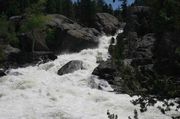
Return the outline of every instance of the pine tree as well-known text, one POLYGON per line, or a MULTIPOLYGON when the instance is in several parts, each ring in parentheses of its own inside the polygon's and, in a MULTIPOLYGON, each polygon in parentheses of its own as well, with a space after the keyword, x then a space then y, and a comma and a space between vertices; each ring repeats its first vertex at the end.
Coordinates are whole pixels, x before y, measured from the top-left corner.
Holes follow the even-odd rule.
POLYGON ((121 4, 122 12, 122 16, 125 21, 127 14, 127 0, 119 0, 123 3, 121 4))
POLYGON ((73 18, 74 14, 73 16, 73 4, 71 0, 63 0, 62 3, 62 14, 70 18, 73 18))
POLYGON ((56 13, 56 1, 54 0, 47 0, 46 7, 46 12, 49 13, 56 13))
POLYGON ((84 24, 88 26, 91 26, 92 25, 95 18, 96 10, 96 2, 93 0, 81 0, 80 5, 80 13, 81 11, 80 21, 84 24))
POLYGON ((98 4, 96 6, 97 12, 103 12, 103 8, 105 4, 104 0, 97 0, 96 4, 98 4))

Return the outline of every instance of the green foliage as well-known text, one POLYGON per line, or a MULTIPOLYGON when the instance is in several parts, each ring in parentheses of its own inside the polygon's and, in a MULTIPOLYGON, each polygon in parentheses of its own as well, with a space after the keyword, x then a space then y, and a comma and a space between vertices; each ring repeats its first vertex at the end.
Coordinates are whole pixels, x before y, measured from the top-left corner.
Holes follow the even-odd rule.
POLYGON ((25 12, 26 8, 30 7, 31 5, 38 2, 40 0, 2 0, 2 3, 4 3, 2 6, 3 10, 2 8, 2 11, 0 11, 0 14, 4 13, 8 16, 19 15, 25 12))
POLYGON ((127 14, 127 0, 119 0, 122 2, 121 6, 122 12, 122 16, 124 20, 126 20, 127 14))
POLYGON ((137 5, 142 5, 149 6, 152 10, 152 21, 151 21, 153 24, 153 30, 156 32, 174 31, 179 31, 180 29, 180 1, 178 0, 150 0, 152 1, 146 0, 136 0, 135 3, 137 5))
POLYGON ((1 25, 0 30, 0 37, 4 39, 6 42, 6 43, 10 43, 12 46, 17 47, 18 47, 19 41, 14 30, 14 28, 13 24, 8 21, 6 17, 2 16, 1 18, 0 16, 0 27, 1 25))
POLYGON ((104 7, 105 3, 104 0, 98 0, 96 6, 97 12, 103 12, 104 7))
POLYGON ((0 17, 0 36, 3 37, 8 37, 8 33, 9 35, 8 31, 9 23, 6 19, 6 17, 0 17))
POLYGON ((9 42, 11 46, 18 48, 19 46, 19 39, 17 37, 16 33, 15 32, 11 33, 11 35, 9 37, 9 42))
POLYGON ((48 13, 52 13, 50 14, 55 13, 62 14, 68 17, 73 18, 74 17, 73 13, 74 15, 73 10, 73 4, 71 0, 47 0, 46 5, 46 12, 48 13))
POLYGON ((48 19, 49 18, 43 15, 37 14, 33 14, 27 18, 27 20, 22 27, 21 30, 23 30, 23 32, 30 32, 32 36, 32 47, 33 57, 34 59, 34 55, 35 43, 37 39, 38 41, 38 38, 40 38, 35 35, 35 31, 40 30, 42 31, 45 27, 45 23, 46 23, 48 19))
POLYGON ((176 54, 180 56, 180 47, 177 47, 175 51, 175 55, 176 54))
POLYGON ((34 0, 36 1, 32 2, 31 3, 25 10, 26 13, 30 15, 33 14, 39 15, 43 14, 44 10, 44 7, 47 1, 48 0, 34 0))
POLYGON ((21 29, 24 33, 25 32, 30 31, 30 32, 36 29, 43 29, 45 26, 46 21, 50 18, 45 17, 47 16, 41 15, 32 14, 32 15, 28 17, 26 21, 23 25, 21 29))
POLYGON ((132 94, 137 93, 135 94, 139 94, 141 92, 142 88, 140 82, 141 78, 138 77, 138 75, 139 75, 137 70, 133 69, 133 67, 125 65, 121 65, 121 75, 123 82, 124 86, 124 90, 125 89, 127 93, 132 94))
POLYGON ((81 16, 80 17, 80 21, 84 24, 88 26, 91 26, 92 25, 95 18, 96 10, 96 2, 91 0, 81 0, 80 5, 81 16))
POLYGON ((47 32, 46 41, 48 45, 49 48, 53 50, 54 49, 58 47, 58 42, 57 33, 58 35, 57 31, 58 33, 57 29, 53 29, 49 28, 46 32, 47 32))
POLYGON ((126 44, 124 38, 123 39, 123 34, 119 34, 117 38, 118 43, 117 44, 115 47, 115 51, 114 49, 113 54, 114 54, 112 58, 113 58, 115 62, 118 66, 118 67, 120 71, 122 64, 123 66, 123 62, 122 62, 124 58, 124 54, 125 44, 126 44))

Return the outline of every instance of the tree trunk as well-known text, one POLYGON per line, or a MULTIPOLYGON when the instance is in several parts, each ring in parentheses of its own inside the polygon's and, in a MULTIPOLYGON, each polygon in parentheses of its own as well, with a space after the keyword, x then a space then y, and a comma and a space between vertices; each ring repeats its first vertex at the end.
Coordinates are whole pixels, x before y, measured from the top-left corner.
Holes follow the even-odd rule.
POLYGON ((32 39, 33 37, 32 42, 32 47, 33 59, 34 61, 34 52, 35 42, 36 38, 35 40, 34 30, 32 30, 32 39))

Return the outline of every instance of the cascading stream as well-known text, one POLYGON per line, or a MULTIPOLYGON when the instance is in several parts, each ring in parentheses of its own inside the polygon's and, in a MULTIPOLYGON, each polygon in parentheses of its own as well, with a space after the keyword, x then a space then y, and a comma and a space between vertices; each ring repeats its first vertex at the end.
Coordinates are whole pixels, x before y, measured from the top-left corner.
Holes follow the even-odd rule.
MULTIPOLYGON (((107 110, 118 115, 118 119, 128 119, 128 116, 134 117, 133 116, 134 109, 139 109, 139 107, 134 105, 130 103, 131 97, 127 95, 123 94, 116 94, 108 91, 112 90, 110 86, 105 82, 101 80, 101 81, 96 77, 91 75, 92 72, 97 65, 96 60, 97 56, 100 54, 103 60, 105 60, 109 57, 108 50, 111 38, 114 37, 116 38, 117 34, 114 36, 103 36, 99 38, 100 42, 99 47, 95 49, 85 49, 78 53, 68 54, 59 55, 57 60, 43 64, 35 66, 31 66, 24 68, 12 69, 7 76, 0 78, 0 119, 108 119, 107 114, 106 115, 107 110), (83 61, 85 69, 76 71, 74 73, 68 74, 61 76, 57 75, 57 71, 64 65, 71 60, 79 60, 83 61), (92 79, 96 85, 96 83, 105 83, 104 91, 92 88, 92 79)), ((139 113, 139 119, 171 119, 171 117, 167 115, 163 115, 158 109, 154 107, 150 107, 147 112, 143 113, 139 113)))

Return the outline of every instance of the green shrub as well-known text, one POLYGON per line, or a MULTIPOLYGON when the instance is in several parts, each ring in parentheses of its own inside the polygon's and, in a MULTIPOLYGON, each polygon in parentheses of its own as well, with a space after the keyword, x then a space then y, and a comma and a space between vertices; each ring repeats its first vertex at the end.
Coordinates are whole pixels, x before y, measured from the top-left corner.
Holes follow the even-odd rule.
POLYGON ((175 51, 176 54, 180 56, 180 47, 177 47, 175 51))
POLYGON ((21 26, 21 32, 31 32, 36 29, 42 29, 46 26, 45 25, 47 19, 46 16, 42 15, 39 15, 33 14, 29 16, 27 17, 29 18, 27 18, 25 23, 21 26))
POLYGON ((19 40, 16 35, 16 33, 11 33, 11 35, 9 35, 9 41, 10 45, 14 47, 19 48, 19 40))
POLYGON ((7 21, 5 16, 0 16, 0 37, 7 38, 9 34, 8 28, 9 26, 9 22, 7 21))
POLYGON ((5 43, 10 43, 12 46, 17 47, 18 47, 19 43, 19 39, 17 37, 14 29, 15 29, 13 24, 9 22, 5 16, 1 16, 0 19, 0 37, 1 37, 7 42, 5 43))
POLYGON ((56 48, 58 48, 59 43, 60 41, 59 42, 57 36, 58 38, 57 34, 58 36, 58 30, 55 28, 51 29, 53 28, 49 28, 46 32, 47 32, 46 41, 48 45, 49 48, 53 50, 56 48))

